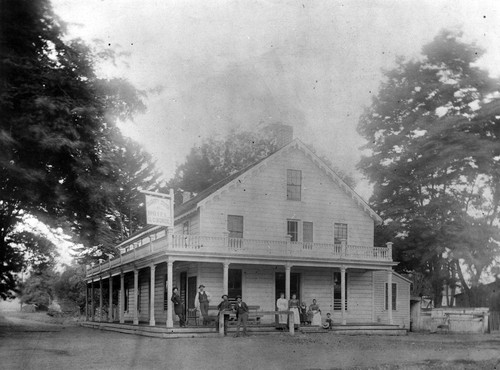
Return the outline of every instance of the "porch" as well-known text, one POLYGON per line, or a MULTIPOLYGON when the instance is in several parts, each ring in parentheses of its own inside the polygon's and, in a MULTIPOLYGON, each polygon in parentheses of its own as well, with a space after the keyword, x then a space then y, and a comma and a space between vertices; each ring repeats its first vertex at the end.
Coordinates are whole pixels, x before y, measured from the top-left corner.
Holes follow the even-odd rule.
MULTIPOLYGON (((182 328, 176 325, 171 328, 165 327, 165 323, 159 323, 159 326, 152 327, 146 322, 140 322, 137 326, 130 322, 124 323, 112 322, 114 323, 104 322, 87 321, 80 323, 81 326, 90 328, 151 337, 168 339, 181 338, 219 338, 221 335, 216 327, 190 326, 182 328)), ((294 332, 301 334, 349 335, 407 335, 407 330, 394 325, 375 323, 353 323, 355 322, 344 325, 338 324, 334 324, 332 330, 328 330, 315 326, 302 326, 294 332)), ((248 334, 252 336, 257 335, 288 335, 288 331, 284 332, 276 329, 276 325, 266 324, 249 324, 247 328, 248 334)), ((228 337, 233 336, 236 332, 236 323, 230 322, 228 326, 228 337)))

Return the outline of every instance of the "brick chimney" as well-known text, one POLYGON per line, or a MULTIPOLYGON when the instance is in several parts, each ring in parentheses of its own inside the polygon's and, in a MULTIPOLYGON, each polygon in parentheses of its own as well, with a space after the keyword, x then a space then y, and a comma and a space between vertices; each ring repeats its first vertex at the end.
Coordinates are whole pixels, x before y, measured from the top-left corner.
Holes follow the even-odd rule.
POLYGON ((274 123, 266 126, 263 129, 264 135, 274 137, 278 148, 279 149, 290 143, 293 139, 293 126, 287 125, 280 123, 274 123))

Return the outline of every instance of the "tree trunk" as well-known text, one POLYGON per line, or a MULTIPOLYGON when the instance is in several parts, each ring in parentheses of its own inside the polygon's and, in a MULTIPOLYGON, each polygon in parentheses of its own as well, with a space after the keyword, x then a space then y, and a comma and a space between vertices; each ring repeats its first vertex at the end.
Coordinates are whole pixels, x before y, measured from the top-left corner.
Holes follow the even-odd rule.
POLYGON ((463 289, 463 292, 466 298, 465 302, 467 307, 471 305, 471 291, 464 277, 458 260, 454 259, 457 273, 459 278, 459 280, 463 289))

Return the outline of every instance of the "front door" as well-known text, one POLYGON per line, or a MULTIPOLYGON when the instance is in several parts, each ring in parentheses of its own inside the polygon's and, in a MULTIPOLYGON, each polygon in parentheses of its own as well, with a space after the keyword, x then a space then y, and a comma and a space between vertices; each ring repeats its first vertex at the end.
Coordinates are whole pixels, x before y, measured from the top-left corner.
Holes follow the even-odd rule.
POLYGON ((188 302, 187 306, 189 310, 189 308, 194 308, 195 306, 195 298, 197 291, 196 284, 197 286, 197 278, 196 276, 192 276, 188 278, 187 289, 188 297, 187 302, 188 302))

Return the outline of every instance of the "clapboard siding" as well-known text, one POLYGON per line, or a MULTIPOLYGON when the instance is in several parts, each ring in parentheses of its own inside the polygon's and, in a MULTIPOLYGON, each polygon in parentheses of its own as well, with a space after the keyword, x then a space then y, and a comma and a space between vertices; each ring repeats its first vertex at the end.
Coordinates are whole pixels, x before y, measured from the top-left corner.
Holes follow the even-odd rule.
MULTIPOLYGON (((397 284, 397 293, 396 310, 393 310, 392 315, 394 324, 409 328, 410 314, 410 308, 409 304, 410 300, 410 283, 404 280, 396 274, 393 273, 392 282, 397 284)), ((385 283, 387 283, 387 272, 383 271, 373 271, 375 284, 374 289, 374 316, 377 322, 388 323, 388 313, 385 307, 385 283)))
POLYGON ((138 278, 139 290, 140 297, 139 302, 139 321, 148 321, 150 316, 149 308, 150 298, 150 269, 148 268, 140 269, 138 278))
POLYGON ((194 212, 187 217, 183 217, 181 220, 177 221, 174 227, 174 233, 177 234, 183 234, 183 228, 184 222, 189 221, 189 234, 194 234, 192 235, 200 234, 200 216, 199 212, 194 212))
MULTIPOLYGON (((348 224, 348 243, 354 245, 373 246, 373 233, 374 223, 367 213, 358 207, 352 199, 299 149, 295 148, 283 155, 270 158, 263 167, 254 171, 250 170, 241 180, 238 186, 228 186, 221 193, 201 207, 200 229, 206 234, 222 235, 227 229, 227 215, 240 215, 244 217, 244 238, 252 239, 285 240, 287 219, 313 222, 313 234, 315 242, 333 243, 333 226, 336 222, 348 224), (286 183, 287 169, 302 170, 302 201, 286 201, 286 183)), ((299 222, 299 240, 302 240, 302 222, 299 222)))
MULTIPOLYGON (((347 270, 347 312, 346 319, 351 322, 372 322, 372 273, 370 272, 353 270, 347 270)), ((340 311, 337 311, 338 315, 340 318, 340 311)))

